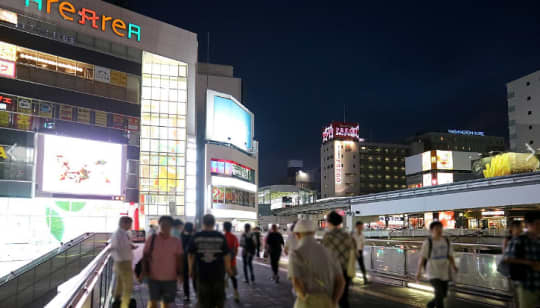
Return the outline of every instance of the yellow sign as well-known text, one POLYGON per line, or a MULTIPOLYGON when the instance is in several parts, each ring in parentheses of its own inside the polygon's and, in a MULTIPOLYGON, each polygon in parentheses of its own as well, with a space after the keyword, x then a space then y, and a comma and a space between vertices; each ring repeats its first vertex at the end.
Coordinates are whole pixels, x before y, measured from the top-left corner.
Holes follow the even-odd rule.
POLYGON ((7 160, 8 159, 5 148, 2 146, 0 146, 0 158, 5 159, 3 160, 7 160))
POLYGON ((81 107, 77 108, 77 121, 83 123, 90 123, 90 110, 85 108, 79 108, 81 107))
POLYGON ((95 124, 96 126, 107 127, 107 113, 99 111, 95 111, 95 124))
POLYGON ((110 82, 111 84, 123 87, 127 87, 127 74, 125 73, 113 70, 111 70, 110 73, 110 82))
POLYGON ((0 41, 0 58, 6 60, 14 62, 16 61, 16 46, 14 45, 3 42, 0 41))

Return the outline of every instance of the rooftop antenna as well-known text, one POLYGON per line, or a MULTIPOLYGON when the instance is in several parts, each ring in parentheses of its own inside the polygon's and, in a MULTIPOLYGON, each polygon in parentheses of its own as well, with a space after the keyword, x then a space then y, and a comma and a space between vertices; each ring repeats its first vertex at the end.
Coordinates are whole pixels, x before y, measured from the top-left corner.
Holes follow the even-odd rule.
POLYGON ((207 32, 207 63, 210 63, 210 32, 207 32))
POLYGON ((343 110, 343 121, 345 124, 346 120, 346 106, 344 103, 343 110))

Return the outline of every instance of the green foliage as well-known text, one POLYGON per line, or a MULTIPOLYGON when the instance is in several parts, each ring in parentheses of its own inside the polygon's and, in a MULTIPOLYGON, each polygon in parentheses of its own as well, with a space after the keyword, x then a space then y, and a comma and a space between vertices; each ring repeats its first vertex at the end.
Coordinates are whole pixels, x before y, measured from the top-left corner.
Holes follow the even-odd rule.
POLYGON ((54 238, 60 242, 61 242, 64 234, 64 224, 63 219, 59 214, 59 213, 54 210, 47 207, 46 210, 46 221, 49 228, 50 233, 52 234, 54 238))

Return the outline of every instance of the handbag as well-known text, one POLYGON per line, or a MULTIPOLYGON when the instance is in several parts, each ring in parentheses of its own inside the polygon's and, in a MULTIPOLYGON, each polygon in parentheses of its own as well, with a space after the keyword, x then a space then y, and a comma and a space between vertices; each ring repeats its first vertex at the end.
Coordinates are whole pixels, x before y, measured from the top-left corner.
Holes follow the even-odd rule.
POLYGON ((154 235, 156 234, 152 235, 151 241, 150 248, 148 253, 143 254, 143 256, 136 265, 135 268, 135 273, 137 278, 141 281, 149 275, 150 271, 151 256, 153 251, 154 245, 154 243, 156 235, 154 235))

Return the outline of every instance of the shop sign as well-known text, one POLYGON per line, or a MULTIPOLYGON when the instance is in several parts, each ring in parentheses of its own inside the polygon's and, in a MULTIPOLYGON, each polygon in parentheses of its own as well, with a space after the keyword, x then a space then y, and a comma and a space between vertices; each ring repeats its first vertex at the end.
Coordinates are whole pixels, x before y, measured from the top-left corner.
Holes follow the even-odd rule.
POLYGON ((127 87, 127 75, 126 73, 113 70, 111 70, 110 73, 110 83, 117 86, 124 87, 124 88, 127 87))
POLYGON ((33 113, 32 100, 30 99, 23 98, 19 98, 18 101, 18 106, 17 111, 23 113, 31 114, 33 113))
POLYGON ((73 107, 62 105, 60 107, 60 118, 61 120, 72 121, 73 119, 73 107))
POLYGON ((96 126, 107 127, 107 113, 105 112, 99 111, 95 111, 95 124, 96 126))
POLYGON ((14 45, 3 42, 0 42, 0 59, 6 60, 14 62, 16 61, 16 46, 14 45))
POLYGON ((448 132, 448 133, 453 134, 463 135, 472 136, 485 136, 485 133, 480 131, 462 130, 453 129, 449 129, 448 132))
POLYGON ((0 103, 3 103, 9 105, 13 104, 14 100, 14 97, 4 95, 0 94, 0 103))
POLYGON ((16 74, 16 67, 15 62, 11 61, 4 60, 0 59, 0 76, 12 78, 15 78, 16 74))
POLYGON ((333 122, 327 127, 323 130, 322 139, 323 143, 335 139, 346 140, 350 140, 362 142, 365 140, 359 137, 359 124, 349 123, 333 122))
POLYGON ((10 23, 14 25, 17 25, 18 23, 18 17, 16 13, 7 10, 1 9, 0 10, 0 21, 10 23))
POLYGON ((111 16, 107 16, 104 14, 99 15, 96 11, 88 8, 81 8, 78 10, 70 1, 50 0, 24 0, 26 7, 32 6, 41 11, 45 10, 47 14, 50 14, 54 3, 58 3, 55 8, 60 16, 66 21, 75 22, 81 25, 89 24, 92 28, 106 32, 111 31, 119 37, 125 37, 129 39, 134 37, 138 43, 141 39, 141 27, 135 24, 127 23, 119 18, 114 18, 111 16))
POLYGON ((51 104, 45 103, 40 103, 39 106, 39 116, 41 117, 48 118, 52 118, 53 114, 53 110, 51 104))
POLYGON ((113 113, 112 122, 112 126, 113 128, 124 129, 124 117, 120 115, 114 114, 113 113))
POLYGON ((139 119, 137 118, 129 117, 128 120, 128 125, 127 129, 130 131, 139 131, 139 119))
POLYGON ((504 215, 504 211, 500 210, 498 211, 486 211, 482 212, 482 216, 502 216, 504 215))
POLYGON ((81 123, 88 124, 90 123, 90 110, 85 108, 77 108, 77 121, 81 123))
POLYGON ((342 166, 341 153, 342 155, 341 146, 341 142, 336 142, 335 145, 335 160, 334 164, 335 174, 335 184, 341 184, 342 182, 342 166))
POLYGON ((95 66, 94 76, 94 80, 99 81, 105 83, 110 83, 111 81, 111 71, 110 69, 98 66, 95 66))

